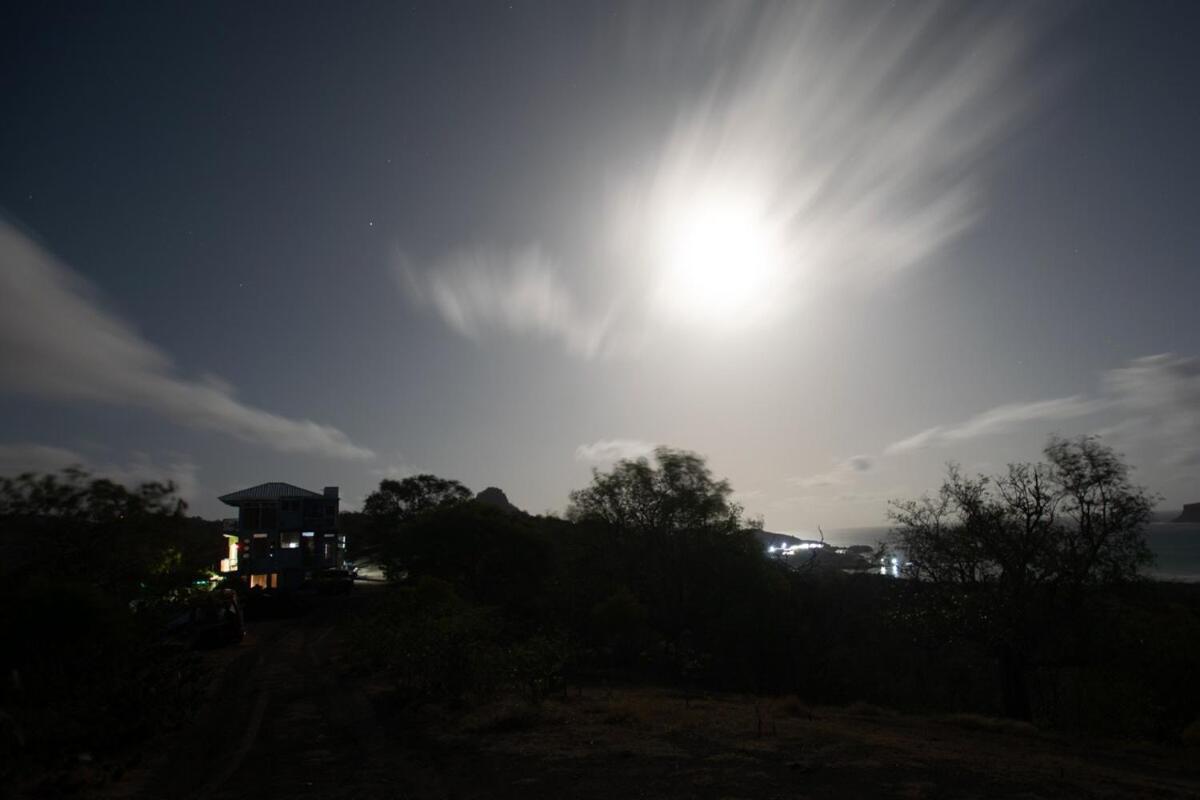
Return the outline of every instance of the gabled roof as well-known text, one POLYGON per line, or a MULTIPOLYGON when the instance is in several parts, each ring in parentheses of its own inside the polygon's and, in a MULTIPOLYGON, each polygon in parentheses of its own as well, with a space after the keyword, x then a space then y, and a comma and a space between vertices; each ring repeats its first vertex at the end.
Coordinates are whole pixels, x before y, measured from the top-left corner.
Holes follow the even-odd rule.
POLYGON ((218 497, 225 504, 236 507, 245 501, 258 500, 271 500, 283 498, 323 498, 323 495, 284 482, 269 482, 218 497))

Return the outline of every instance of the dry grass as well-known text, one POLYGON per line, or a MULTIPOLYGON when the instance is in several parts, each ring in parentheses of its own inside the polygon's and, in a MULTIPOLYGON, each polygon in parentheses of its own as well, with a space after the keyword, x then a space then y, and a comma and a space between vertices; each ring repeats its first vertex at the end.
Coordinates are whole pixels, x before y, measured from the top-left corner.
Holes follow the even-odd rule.
POLYGON ((465 733, 505 733, 530 730, 546 723, 549 718, 542 708, 532 706, 522 701, 506 698, 506 699, 485 705, 475 709, 461 720, 458 728, 465 733))
POLYGON ((713 695, 688 701, 674 691, 639 687, 596 690, 548 699, 536 707, 514 696, 472 710, 426 732, 441 740, 438 752, 462 758, 462 769, 485 766, 498 787, 519 787, 523 796, 592 798, 625 794, 670 797, 790 796, 835 797, 1027 796, 1041 798, 1088 795, 1101 786, 1109 797, 1186 797, 1200 787, 1155 748, 1140 756, 1122 744, 1107 754, 1085 752, 1031 726, 976 715, 922 716, 859 703, 842 708, 812 708, 795 697, 761 698, 745 695, 713 695))
POLYGON ((852 716, 877 718, 880 717, 895 717, 897 712, 891 709, 887 709, 880 706, 869 703, 859 701, 851 704, 845 707, 845 713, 852 716))
POLYGON ((813 720, 815 717, 814 711, 812 707, 795 696, 776 701, 775 707, 780 715, 804 719, 813 720))
POLYGON ((959 713, 938 718, 941 722, 965 729, 1017 735, 1027 735, 1039 733, 1037 727, 1027 722, 1009 719, 992 717, 977 714, 959 713))
POLYGON ((664 723, 663 705, 655 698, 643 693, 634 694, 628 693, 620 693, 605 701, 600 700, 604 723, 616 725, 632 725, 646 730, 664 723))

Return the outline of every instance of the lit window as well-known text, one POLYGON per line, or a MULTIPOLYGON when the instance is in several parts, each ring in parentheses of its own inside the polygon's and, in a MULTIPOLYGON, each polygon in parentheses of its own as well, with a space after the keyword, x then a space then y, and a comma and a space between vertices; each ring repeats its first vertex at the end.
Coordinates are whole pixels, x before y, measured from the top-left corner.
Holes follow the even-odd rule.
POLYGON ((300 536, 299 532, 283 532, 281 535, 281 549, 295 549, 299 547, 300 543, 300 536))
POLYGON ((263 574, 252 574, 249 579, 250 588, 258 588, 263 589, 267 588, 267 575, 263 574))
POLYGON ((227 543, 227 556, 220 561, 220 571, 223 573, 236 572, 238 568, 238 546, 239 544, 237 536, 226 535, 227 543))

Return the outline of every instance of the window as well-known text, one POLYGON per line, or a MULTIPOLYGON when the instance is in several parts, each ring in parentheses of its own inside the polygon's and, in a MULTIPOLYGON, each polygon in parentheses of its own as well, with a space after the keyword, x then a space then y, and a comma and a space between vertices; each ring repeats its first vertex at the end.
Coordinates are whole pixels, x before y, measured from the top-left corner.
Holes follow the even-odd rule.
POLYGON ((283 532, 280 536, 281 541, 280 545, 282 549, 297 549, 300 545, 300 533, 295 531, 283 532))
POLYGON ((220 572, 224 573, 235 572, 238 570, 238 560, 239 544, 237 536, 226 535, 227 543, 227 553, 226 557, 220 560, 220 572))
POLYGON ((251 589, 257 588, 262 589, 267 588, 267 580, 268 576, 265 574, 252 574, 249 579, 249 585, 251 589))

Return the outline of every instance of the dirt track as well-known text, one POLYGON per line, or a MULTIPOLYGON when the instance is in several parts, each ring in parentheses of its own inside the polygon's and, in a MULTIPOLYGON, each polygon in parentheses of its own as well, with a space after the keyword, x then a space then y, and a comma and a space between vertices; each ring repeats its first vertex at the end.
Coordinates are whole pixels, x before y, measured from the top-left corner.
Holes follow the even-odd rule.
POLYGON ((165 742, 167 748, 127 787, 131 796, 169 800, 196 798, 286 797, 290 798, 393 797, 402 795, 398 777, 409 772, 395 754, 383 755, 384 739, 366 696, 339 678, 328 657, 343 647, 340 628, 364 601, 361 593, 347 597, 318 598, 311 612, 299 617, 248 622, 246 639, 241 645, 209 654, 211 664, 218 672, 209 702, 193 725, 165 742))

